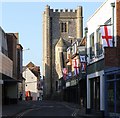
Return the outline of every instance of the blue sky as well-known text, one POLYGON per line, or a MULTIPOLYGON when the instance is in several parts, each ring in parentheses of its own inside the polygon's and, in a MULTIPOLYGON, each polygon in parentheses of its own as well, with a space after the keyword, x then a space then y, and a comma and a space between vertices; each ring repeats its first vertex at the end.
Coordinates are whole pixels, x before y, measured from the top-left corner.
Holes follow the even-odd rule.
POLYGON ((1 14, 0 17, 2 17, 0 24, 5 32, 18 32, 19 34, 19 42, 23 47, 25 49, 30 48, 30 50, 27 50, 23 52, 23 64, 25 65, 29 63, 31 61, 36 65, 40 66, 41 70, 42 70, 42 29, 42 15, 46 5, 50 5, 50 8, 55 9, 76 9, 78 5, 79 6, 83 6, 83 12, 84 28, 86 25, 86 23, 88 19, 102 3, 103 2, 15 2, 2 2, 2 5, 1 4, 0 7, 0 15, 2 12, 2 16, 1 14), (1 10, 1 5, 2 7, 2 9, 1 10))

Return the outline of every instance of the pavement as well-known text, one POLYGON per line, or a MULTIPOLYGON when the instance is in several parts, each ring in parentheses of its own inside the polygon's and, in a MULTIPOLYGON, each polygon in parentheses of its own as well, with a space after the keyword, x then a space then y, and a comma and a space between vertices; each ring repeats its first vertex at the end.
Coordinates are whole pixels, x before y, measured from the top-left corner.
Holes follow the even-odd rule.
POLYGON ((2 116, 5 117, 14 116, 19 113, 25 110, 30 108, 31 107, 32 107, 30 103, 27 101, 20 101, 16 104, 3 105, 2 108, 2 116))
MULTIPOLYGON (((23 112, 23 111, 28 109, 32 107, 33 105, 29 103, 31 102, 25 101, 19 101, 17 104, 3 105, 2 110, 3 111, 2 114, 3 118, 6 117, 15 116, 20 113, 23 112)), ((76 118, 96 118, 97 117, 98 118, 98 116, 94 115, 87 114, 84 112, 86 112, 84 107, 80 108, 78 104, 63 102, 61 103, 67 107, 74 109, 73 117, 74 116, 76 118)))

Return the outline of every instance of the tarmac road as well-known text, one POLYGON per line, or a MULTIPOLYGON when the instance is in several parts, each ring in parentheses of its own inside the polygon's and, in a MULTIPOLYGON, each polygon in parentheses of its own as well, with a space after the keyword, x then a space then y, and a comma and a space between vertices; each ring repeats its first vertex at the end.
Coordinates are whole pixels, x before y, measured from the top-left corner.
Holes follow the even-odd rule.
POLYGON ((64 118, 63 117, 67 118, 71 118, 76 117, 76 115, 77 109, 74 108, 64 104, 65 103, 60 102, 50 101, 30 101, 31 107, 23 111, 15 116, 15 118, 21 118, 28 117, 33 118, 37 117, 42 118, 46 117, 45 118, 49 117, 56 118, 60 117, 64 118))

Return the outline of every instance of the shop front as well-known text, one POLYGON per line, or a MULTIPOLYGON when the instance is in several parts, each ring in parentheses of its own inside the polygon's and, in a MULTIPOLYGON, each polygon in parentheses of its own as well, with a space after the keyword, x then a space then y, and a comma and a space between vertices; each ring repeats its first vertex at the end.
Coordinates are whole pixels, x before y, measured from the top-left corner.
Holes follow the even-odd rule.
POLYGON ((106 103, 105 108, 105 115, 107 116, 116 117, 120 116, 120 68, 116 68, 118 69, 112 69, 106 70, 105 75, 106 79, 105 84, 106 89, 104 90, 106 90, 105 95, 106 98, 104 99, 106 100, 105 103, 106 103))

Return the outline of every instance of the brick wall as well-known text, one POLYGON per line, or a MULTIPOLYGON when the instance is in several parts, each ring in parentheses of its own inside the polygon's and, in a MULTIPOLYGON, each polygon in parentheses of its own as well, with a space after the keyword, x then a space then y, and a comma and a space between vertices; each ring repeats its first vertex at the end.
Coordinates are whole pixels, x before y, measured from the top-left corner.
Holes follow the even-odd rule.
POLYGON ((118 64, 120 67, 120 0, 117 0, 116 7, 116 18, 117 22, 116 20, 117 30, 117 52, 118 64))
POLYGON ((117 53, 117 48, 110 47, 112 48, 108 47, 105 47, 105 66, 110 67, 114 67, 118 66, 118 62, 117 53))
POLYGON ((116 26, 117 30, 116 28, 117 34, 116 38, 117 36, 117 47, 113 48, 105 48, 105 66, 110 67, 116 67, 120 66, 120 0, 117 0, 116 7, 116 26))

